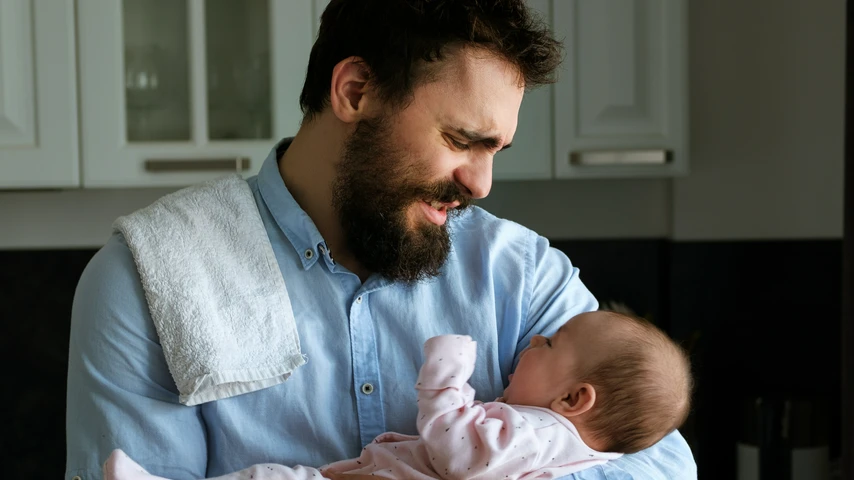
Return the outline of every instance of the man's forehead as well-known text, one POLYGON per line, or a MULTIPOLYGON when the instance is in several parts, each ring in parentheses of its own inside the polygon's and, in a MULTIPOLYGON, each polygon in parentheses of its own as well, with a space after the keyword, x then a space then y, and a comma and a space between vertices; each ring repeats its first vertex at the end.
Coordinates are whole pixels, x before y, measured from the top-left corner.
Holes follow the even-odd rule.
POLYGON ((493 116, 483 115, 479 116, 475 114, 471 115, 465 115, 464 112, 458 110, 448 112, 440 113, 437 118, 442 126, 452 130, 456 130, 463 134, 468 134, 486 137, 503 137, 505 133, 498 121, 493 116))
POLYGON ((446 97, 444 101, 432 102, 431 109, 434 117, 440 128, 457 132, 462 136, 468 138, 473 137, 501 139, 505 144, 510 143, 517 127, 518 115, 518 105, 511 96, 496 95, 484 102, 477 102, 470 97, 460 96, 459 101, 454 101, 453 97, 446 97))
POLYGON ((507 59, 485 49, 473 47, 466 47, 448 53, 434 71, 434 79, 439 80, 445 79, 452 84, 473 87, 498 81, 512 88, 524 89, 524 80, 518 67, 507 59))
POLYGON ((519 84, 519 69, 507 61, 494 55, 460 54, 451 59, 445 59, 432 77, 432 81, 426 82, 416 87, 416 95, 421 92, 427 96, 442 99, 464 106, 469 105, 479 107, 490 106, 501 107, 505 104, 510 107, 520 102, 525 88, 519 84))
POLYGON ((514 67, 507 67, 507 62, 493 56, 485 57, 476 55, 466 60, 446 59, 429 81, 417 85, 413 92, 413 113, 433 123, 436 128, 449 133, 457 131, 463 139, 475 136, 479 138, 494 139, 497 146, 507 146, 515 133, 524 89, 518 86, 514 67), (455 68, 447 63, 474 64, 455 68))

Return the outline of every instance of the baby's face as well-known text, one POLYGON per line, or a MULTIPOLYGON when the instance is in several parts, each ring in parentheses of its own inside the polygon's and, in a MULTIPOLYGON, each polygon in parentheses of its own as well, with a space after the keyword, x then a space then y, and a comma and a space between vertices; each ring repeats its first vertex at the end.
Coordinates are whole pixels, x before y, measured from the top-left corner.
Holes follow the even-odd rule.
POLYGON ((503 395, 505 402, 511 404, 549 408, 553 401, 564 394, 567 387, 573 383, 572 376, 576 368, 576 350, 573 339, 571 321, 564 324, 551 338, 537 335, 532 338, 530 346, 522 352, 517 368, 510 376, 510 382, 503 395))
POLYGON ((578 382, 576 375, 585 368, 595 364, 602 359, 608 333, 601 321, 605 313, 597 311, 580 314, 569 320, 551 337, 536 336, 532 338, 530 346, 523 351, 516 369, 511 376, 509 385, 505 390, 503 397, 507 403, 548 408, 555 399, 564 398, 572 386, 578 382))

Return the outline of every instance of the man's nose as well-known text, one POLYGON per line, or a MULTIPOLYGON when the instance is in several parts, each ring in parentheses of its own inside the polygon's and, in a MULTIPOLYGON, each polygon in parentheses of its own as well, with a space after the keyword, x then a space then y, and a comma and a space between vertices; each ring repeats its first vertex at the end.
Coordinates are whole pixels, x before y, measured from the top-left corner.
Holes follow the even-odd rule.
POLYGON ((467 194, 474 199, 480 199, 486 197, 490 191, 492 182, 493 155, 484 155, 477 158, 473 158, 467 163, 457 168, 454 174, 455 181, 464 188, 463 193, 467 194))

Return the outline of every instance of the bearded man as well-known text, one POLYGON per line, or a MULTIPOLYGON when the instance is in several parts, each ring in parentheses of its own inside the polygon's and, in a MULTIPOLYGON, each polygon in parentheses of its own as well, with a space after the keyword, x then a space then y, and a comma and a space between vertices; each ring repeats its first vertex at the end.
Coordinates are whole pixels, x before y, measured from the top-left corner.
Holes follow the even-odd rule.
MULTIPOLYGON (((245 181, 254 203, 237 217, 258 216, 287 291, 302 354, 307 360, 284 382, 193 405, 181 401, 173 366, 152 317, 151 288, 139 279, 146 261, 135 257, 124 234, 117 232, 90 262, 80 281, 74 303, 69 363, 66 478, 100 478, 100 466, 114 448, 120 448, 155 475, 183 479, 213 477, 261 463, 320 465, 357 455, 374 437, 387 430, 416 435, 415 382, 421 362, 421 345, 432 336, 451 333, 471 335, 478 343, 478 359, 471 383, 483 401, 500 397, 521 353, 534 335, 551 336, 568 318, 599 307, 568 258, 543 237, 515 223, 495 217, 471 204, 491 191, 493 156, 512 145, 524 91, 552 81, 560 59, 560 45, 520 0, 333 0, 324 12, 318 38, 312 50, 300 102, 305 117, 297 134, 274 147, 257 175, 245 181)), ((575 480, 697 478, 691 452, 677 431, 650 449, 574 475, 575 480)), ((214 237, 223 233, 197 230, 196 235, 214 237)))

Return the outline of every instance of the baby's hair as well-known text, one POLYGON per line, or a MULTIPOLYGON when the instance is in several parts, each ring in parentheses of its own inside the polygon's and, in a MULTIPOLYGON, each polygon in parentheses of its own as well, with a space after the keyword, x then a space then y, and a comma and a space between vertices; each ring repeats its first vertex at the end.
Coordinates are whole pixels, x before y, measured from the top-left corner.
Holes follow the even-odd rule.
POLYGON ((608 352, 604 360, 581 373, 579 380, 592 385, 596 392, 596 401, 586 425, 592 435, 606 445, 605 451, 628 453, 633 453, 649 447, 684 423, 690 411, 690 402, 693 383, 689 359, 685 351, 654 325, 646 320, 615 312, 604 311, 610 320, 620 322, 624 328, 613 328, 617 335, 609 335, 608 352))

